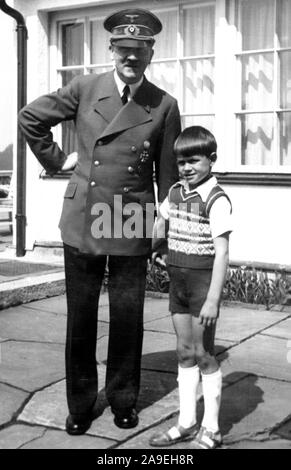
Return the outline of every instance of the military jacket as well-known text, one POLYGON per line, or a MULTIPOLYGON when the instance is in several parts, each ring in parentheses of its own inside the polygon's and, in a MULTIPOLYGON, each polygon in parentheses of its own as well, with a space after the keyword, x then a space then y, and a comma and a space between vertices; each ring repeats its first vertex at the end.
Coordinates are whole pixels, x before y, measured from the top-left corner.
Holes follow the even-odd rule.
POLYGON ((114 79, 113 71, 98 75, 89 75, 74 78, 68 85, 51 94, 44 95, 22 109, 19 115, 19 124, 33 152, 47 172, 52 174, 60 170, 67 156, 52 139, 51 127, 65 120, 74 120, 78 141, 78 162, 65 191, 60 226, 63 241, 85 253, 116 255, 141 255, 150 252, 151 224, 155 199, 153 179, 153 169, 155 170, 157 186, 157 196, 160 201, 165 198, 170 187, 178 178, 176 161, 173 151, 173 144, 180 131, 180 118, 176 100, 167 93, 154 85, 145 78, 134 97, 123 107, 114 79))

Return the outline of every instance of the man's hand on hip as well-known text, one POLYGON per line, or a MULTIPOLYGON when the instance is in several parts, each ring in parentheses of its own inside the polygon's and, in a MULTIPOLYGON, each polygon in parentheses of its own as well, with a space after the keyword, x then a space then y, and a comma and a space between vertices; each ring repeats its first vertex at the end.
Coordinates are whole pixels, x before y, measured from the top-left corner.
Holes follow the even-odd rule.
POLYGON ((62 171, 69 171, 74 169, 77 163, 78 159, 78 153, 76 152, 71 152, 67 157, 67 158, 62 167, 62 171))

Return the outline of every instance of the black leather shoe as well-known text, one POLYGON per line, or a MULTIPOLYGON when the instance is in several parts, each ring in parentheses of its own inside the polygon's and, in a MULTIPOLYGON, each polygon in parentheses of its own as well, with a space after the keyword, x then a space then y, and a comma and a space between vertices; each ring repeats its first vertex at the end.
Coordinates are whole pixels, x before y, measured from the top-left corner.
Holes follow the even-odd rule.
POLYGON ((139 419, 135 408, 130 408, 132 409, 120 410, 114 410, 115 417, 114 418, 114 422, 117 427, 126 429, 135 427, 138 425, 139 419))
POLYGON ((85 433, 89 429, 94 418, 93 414, 87 415, 81 418, 76 418, 69 414, 66 420, 66 432, 71 435, 80 435, 85 433))

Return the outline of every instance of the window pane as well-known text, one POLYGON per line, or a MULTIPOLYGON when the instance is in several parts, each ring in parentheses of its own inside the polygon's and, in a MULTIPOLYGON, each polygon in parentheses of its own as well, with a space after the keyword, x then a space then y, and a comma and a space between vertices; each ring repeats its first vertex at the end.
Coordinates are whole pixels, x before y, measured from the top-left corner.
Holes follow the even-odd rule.
POLYGON ((155 59, 160 58, 166 58, 175 57, 177 53, 177 33, 178 29, 177 18, 177 11, 172 10, 167 12, 157 12, 156 14, 162 23, 163 27, 162 31, 155 37, 156 41, 154 45, 154 51, 155 49, 154 57, 155 59))
POLYGON ((111 64, 110 66, 96 67, 88 69, 88 72, 91 74, 99 74, 113 70, 113 66, 111 64))
POLYGON ((274 0, 240 0, 240 12, 242 40, 242 50, 254 50, 274 47, 274 0))
MULTIPOLYGON (((74 123, 73 121, 66 121, 61 123, 62 129, 62 148, 66 155, 72 152, 78 150, 77 139, 74 123)), ((62 76, 62 85, 64 86, 76 76, 83 75, 83 70, 74 70, 72 71, 67 71, 61 72, 62 76)))
POLYGON ((213 77, 214 73, 214 59, 205 59, 203 60, 193 60, 185 61, 183 65, 183 71, 184 83, 183 87, 184 99, 184 112, 190 113, 199 112, 212 112, 213 106, 214 81, 213 77))
POLYGON ((183 116, 182 119, 182 125, 183 129, 186 127, 197 125, 204 127, 213 133, 214 131, 214 116, 183 116))
POLYGON ((287 51, 279 54, 280 62, 280 90, 281 94, 280 103, 281 108, 291 108, 291 51, 287 51))
POLYGON ((291 46, 291 35, 290 31, 291 19, 291 4, 290 0, 277 0, 278 23, 278 35, 279 39, 280 47, 286 47, 291 46))
POLYGON ((291 165, 291 113, 280 113, 280 164, 283 165, 291 165))
POLYGON ((72 24, 67 24, 62 26, 62 66, 77 65, 82 65, 84 62, 84 25, 81 23, 76 23, 72 24))
POLYGON ((62 86, 64 86, 68 83, 75 77, 81 75, 83 75, 83 69, 79 70, 75 70, 63 71, 61 72, 62 78, 62 86))
POLYGON ((177 85, 177 74, 176 63, 169 62, 171 63, 154 63, 150 65, 146 71, 146 75, 148 79, 158 86, 164 89, 169 93, 177 97, 177 93, 176 89, 177 85))
POLYGON ((253 109, 257 108, 264 109, 272 107, 273 103, 272 95, 273 91, 273 76, 274 72, 273 61, 273 53, 267 54, 255 54, 248 56, 244 56, 241 58, 242 62, 242 109, 253 109))
POLYGON ((90 63, 95 64, 102 63, 100 64, 111 62, 109 47, 110 43, 109 38, 110 40, 110 33, 104 29, 103 24, 103 20, 95 20, 90 23, 90 63))
POLYGON ((274 143, 273 118, 273 114, 254 114, 241 116, 241 127, 242 161, 241 160, 242 165, 270 165, 273 163, 274 151, 273 147, 274 143))
POLYGON ((215 5, 209 5, 205 6, 201 6, 193 8, 186 8, 183 13, 184 49, 184 56, 208 54, 212 54, 214 50, 215 16, 215 5))

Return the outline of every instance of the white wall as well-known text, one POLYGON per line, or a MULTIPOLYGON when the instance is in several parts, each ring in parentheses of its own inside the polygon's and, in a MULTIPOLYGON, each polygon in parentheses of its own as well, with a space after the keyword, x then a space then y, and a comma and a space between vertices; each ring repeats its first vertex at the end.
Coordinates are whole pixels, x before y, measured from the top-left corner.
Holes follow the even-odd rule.
MULTIPOLYGON (((253 262, 272 263, 291 266, 291 252, 290 248, 291 232, 291 225, 289 213, 289 204, 291 193, 291 188, 285 187, 279 187, 235 185, 223 185, 232 199, 234 211, 234 231, 231 238, 230 252, 232 260, 244 262, 253 262)), ((35 241, 60 241, 60 235, 57 227, 62 205, 63 194, 67 183, 67 180, 43 180, 38 177, 41 169, 35 157, 28 150, 27 161, 27 249, 32 249, 35 241)), ((87 2, 60 0, 37 0, 28 2, 23 0, 17 0, 15 5, 26 18, 29 35, 28 48, 28 101, 43 93, 49 91, 49 65, 46 14, 39 16, 35 14, 36 8, 49 9, 62 8, 66 5, 82 6, 109 3, 109 1, 85 1, 87 2)), ((0 78, 1 89, 6 89, 7 93, 0 95, 1 107, 11 119, 11 94, 15 93, 16 88, 13 84, 13 78, 1 73, 0 78)), ((4 28, 0 27, 0 38, 13 37, 13 20, 7 20, 4 28)), ((7 48, 7 64, 11 64, 15 59, 7 48)), ((5 138, 9 136, 9 131, 5 132, 5 138)), ((6 122, 2 126, 9 126, 6 122)))
MULTIPOLYGON (((1 91, 0 96, 0 108, 1 112, 0 127, 0 152, 4 151, 7 147, 13 143, 13 127, 15 124, 13 118, 16 108, 16 91, 15 87, 16 79, 16 68, 17 66, 14 45, 14 38, 16 35, 16 23, 14 19, 0 11, 0 53, 1 63, 0 86, 1 91)), ((12 5, 13 1, 9 3, 12 5)))
POLYGON ((239 261, 243 264, 249 262, 272 263, 284 266, 288 265, 291 266, 291 250, 290 246, 291 234, 290 200, 291 196, 291 188, 287 187, 242 185, 234 186, 222 185, 231 198, 233 205, 233 211, 234 229, 230 243, 230 254, 231 260, 239 261))

